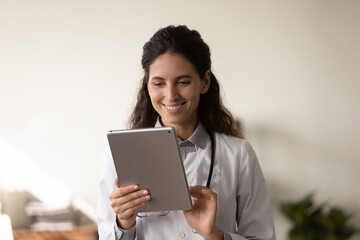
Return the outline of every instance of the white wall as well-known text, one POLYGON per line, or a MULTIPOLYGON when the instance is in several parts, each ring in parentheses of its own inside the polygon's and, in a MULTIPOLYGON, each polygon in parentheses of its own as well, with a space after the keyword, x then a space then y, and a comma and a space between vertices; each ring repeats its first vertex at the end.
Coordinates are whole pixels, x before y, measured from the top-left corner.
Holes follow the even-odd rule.
POLYGON ((185 24, 199 31, 212 50, 213 70, 223 86, 225 101, 235 115, 243 121, 247 137, 257 152, 273 198, 278 239, 285 239, 287 221, 276 211, 279 201, 297 199, 316 189, 318 201, 328 201, 357 214, 355 220, 360 223, 360 191, 356 183, 360 182, 359 170, 360 106, 360 67, 360 2, 347 0, 241 1, 131 1, 119 0, 92 1, 0 0, 0 140, 2 152, 0 160, 4 185, 9 184, 9 176, 14 176, 18 187, 29 188, 32 177, 49 184, 36 184, 37 190, 49 196, 49 191, 60 198, 65 194, 82 199, 92 206, 96 206, 97 184, 102 155, 106 145, 106 130, 124 128, 135 99, 136 90, 142 73, 140 63, 142 46, 158 28, 171 24, 185 24))

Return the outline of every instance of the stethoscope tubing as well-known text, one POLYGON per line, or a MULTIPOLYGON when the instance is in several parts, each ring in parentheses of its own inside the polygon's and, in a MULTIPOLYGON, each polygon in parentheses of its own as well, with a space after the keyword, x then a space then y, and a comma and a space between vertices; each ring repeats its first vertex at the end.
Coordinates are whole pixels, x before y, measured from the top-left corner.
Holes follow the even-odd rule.
POLYGON ((211 146, 211 160, 209 172, 207 181, 206 186, 206 187, 210 189, 210 184, 212 177, 213 170, 215 158, 215 140, 214 133, 212 131, 208 130, 209 138, 210 136, 211 146))

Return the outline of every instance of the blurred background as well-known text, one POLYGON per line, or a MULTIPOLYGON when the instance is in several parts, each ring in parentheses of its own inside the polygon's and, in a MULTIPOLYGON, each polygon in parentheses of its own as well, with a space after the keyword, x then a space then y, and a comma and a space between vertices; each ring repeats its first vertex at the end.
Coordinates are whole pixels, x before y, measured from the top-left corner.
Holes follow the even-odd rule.
MULTIPOLYGON (((224 101, 241 123, 245 135, 257 153, 271 194, 278 240, 285 240, 291 223, 279 211, 280 204, 287 201, 297 201, 310 192, 315 192, 315 201, 338 206, 348 213, 354 214, 351 221, 360 228, 360 153, 359 149, 360 127, 360 0, 276 0, 272 1, 218 0, 179 1, 81 0, 0 0, 0 185, 2 213, 10 217, 13 229, 64 229, 82 225, 95 226, 98 182, 102 158, 107 147, 106 130, 125 128, 135 102, 137 89, 142 75, 140 62, 143 44, 162 26, 183 24, 200 32, 212 51, 213 71, 222 85, 224 101)), ((351 239, 360 239, 359 234, 351 239)))

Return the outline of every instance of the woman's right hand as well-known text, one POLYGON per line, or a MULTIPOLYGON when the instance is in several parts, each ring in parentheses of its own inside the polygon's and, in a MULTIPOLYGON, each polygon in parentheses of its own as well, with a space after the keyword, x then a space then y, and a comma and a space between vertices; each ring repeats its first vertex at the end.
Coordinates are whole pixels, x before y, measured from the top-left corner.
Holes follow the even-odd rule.
POLYGON ((119 182, 117 177, 114 182, 118 188, 110 194, 109 198, 111 202, 111 206, 117 216, 117 223, 120 228, 126 230, 131 229, 135 225, 138 212, 139 209, 145 205, 145 204, 151 197, 147 189, 139 189, 139 185, 132 185, 120 187, 119 182))

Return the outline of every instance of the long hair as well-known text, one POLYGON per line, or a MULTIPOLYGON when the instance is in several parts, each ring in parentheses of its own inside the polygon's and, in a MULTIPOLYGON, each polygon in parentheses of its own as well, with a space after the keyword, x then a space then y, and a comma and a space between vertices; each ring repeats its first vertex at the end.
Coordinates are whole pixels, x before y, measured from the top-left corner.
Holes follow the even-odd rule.
MULTIPOLYGON (((157 31, 143 47, 142 66, 144 73, 137 97, 137 102, 130 118, 129 124, 130 128, 140 128, 153 127, 157 121, 158 114, 152 106, 147 87, 149 76, 149 67, 157 57, 165 53, 173 53, 180 54, 193 64, 201 79, 203 79, 207 70, 211 70, 211 56, 209 47, 202 39, 200 34, 195 30, 190 30, 185 26, 174 26, 170 25, 157 31)), ((236 129, 234 120, 231 113, 223 104, 221 99, 219 82, 211 71, 210 86, 207 93, 201 95, 198 110, 198 115, 199 119, 206 129, 212 131, 238 137, 242 137, 241 133, 236 129)))

